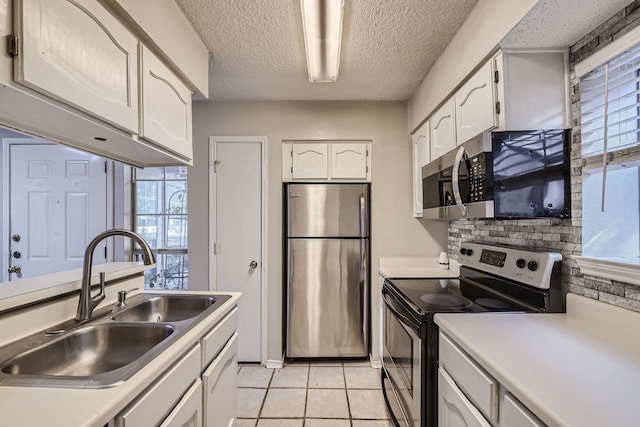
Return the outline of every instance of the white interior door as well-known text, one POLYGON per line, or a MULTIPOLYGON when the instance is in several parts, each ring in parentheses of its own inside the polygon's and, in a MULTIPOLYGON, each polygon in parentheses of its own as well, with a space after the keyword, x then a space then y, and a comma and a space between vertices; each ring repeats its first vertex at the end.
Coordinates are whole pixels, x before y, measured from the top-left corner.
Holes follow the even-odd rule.
MULTIPOLYGON (((10 208, 8 236, 12 268, 20 267, 20 273, 9 273, 9 280, 31 277, 54 272, 82 267, 84 251, 91 239, 107 228, 107 176, 104 158, 75 150, 64 146, 49 144, 9 144, 9 204, 10 208)), ((94 263, 100 263, 106 260, 105 242, 94 251, 94 263)))
POLYGON ((220 138, 212 138, 212 151, 214 163, 213 183, 214 189, 213 219, 215 250, 213 269, 216 291, 238 291, 244 294, 238 305, 238 361, 243 362, 261 362, 262 343, 262 291, 264 270, 263 259, 263 147, 264 141, 256 139, 220 138))

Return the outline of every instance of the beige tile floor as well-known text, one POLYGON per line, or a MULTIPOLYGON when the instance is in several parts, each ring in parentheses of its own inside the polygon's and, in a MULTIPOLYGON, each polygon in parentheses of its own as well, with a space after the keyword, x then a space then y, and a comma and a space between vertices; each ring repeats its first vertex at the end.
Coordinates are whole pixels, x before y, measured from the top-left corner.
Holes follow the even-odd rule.
POLYGON ((346 362, 320 362, 287 364, 281 369, 270 369, 254 364, 240 364, 238 374, 238 418, 235 427, 393 427, 388 414, 380 386, 379 370, 370 368, 368 362, 346 362))

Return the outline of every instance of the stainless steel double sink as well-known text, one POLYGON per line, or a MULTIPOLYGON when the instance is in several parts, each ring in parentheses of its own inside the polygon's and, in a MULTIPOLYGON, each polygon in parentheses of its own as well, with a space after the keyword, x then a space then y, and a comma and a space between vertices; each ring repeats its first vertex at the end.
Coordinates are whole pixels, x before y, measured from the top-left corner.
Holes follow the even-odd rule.
POLYGON ((85 323, 73 326, 60 333, 50 334, 44 331, 16 341, 0 349, 0 385, 10 385, 52 387, 101 388, 113 386, 125 381, 164 351, 177 339, 222 305, 230 296, 148 294, 144 293, 131 297, 127 306, 123 307, 114 306, 85 323))

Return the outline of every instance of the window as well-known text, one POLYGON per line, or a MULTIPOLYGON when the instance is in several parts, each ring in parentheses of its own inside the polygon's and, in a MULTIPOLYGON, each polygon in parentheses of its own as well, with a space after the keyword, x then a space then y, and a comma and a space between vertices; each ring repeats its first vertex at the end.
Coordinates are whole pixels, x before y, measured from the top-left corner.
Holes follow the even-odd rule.
MULTIPOLYGON (((582 203, 582 256, 615 258, 637 261, 640 257, 640 44, 617 51, 597 66, 584 71, 579 63, 575 69, 580 78, 581 126, 581 142, 583 162, 582 203)), ((603 50, 612 52, 617 46, 607 47, 603 50)))
MULTIPOLYGON (((134 212, 134 228, 149 244, 154 250, 157 262, 157 269, 146 271, 145 276, 145 287, 156 289, 188 289, 187 230, 188 221, 187 214, 187 167, 163 167, 139 169, 135 169, 134 190, 135 197, 134 212)), ((139 249, 133 252, 139 254, 139 249)))

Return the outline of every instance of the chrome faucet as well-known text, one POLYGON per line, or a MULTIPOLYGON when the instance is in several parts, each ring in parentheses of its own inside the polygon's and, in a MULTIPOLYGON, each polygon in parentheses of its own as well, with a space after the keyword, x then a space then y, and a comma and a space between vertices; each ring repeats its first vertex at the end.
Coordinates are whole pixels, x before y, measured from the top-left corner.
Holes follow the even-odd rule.
POLYGON ((91 283, 92 259, 94 250, 101 241, 112 236, 124 236, 130 238, 140 245, 142 249, 145 265, 150 265, 156 262, 155 258, 149 245, 141 236, 134 232, 122 229, 108 230, 100 234, 91 241, 85 251, 83 265, 83 272, 80 297, 77 312, 75 317, 76 321, 86 321, 90 319, 96 306, 100 304, 105 298, 105 274, 100 272, 100 290, 99 294, 95 296, 91 296, 91 283))

